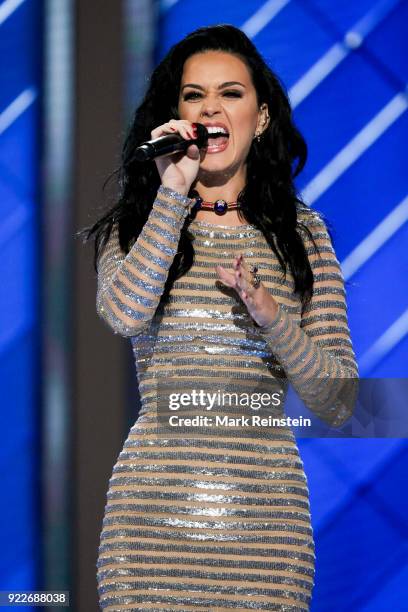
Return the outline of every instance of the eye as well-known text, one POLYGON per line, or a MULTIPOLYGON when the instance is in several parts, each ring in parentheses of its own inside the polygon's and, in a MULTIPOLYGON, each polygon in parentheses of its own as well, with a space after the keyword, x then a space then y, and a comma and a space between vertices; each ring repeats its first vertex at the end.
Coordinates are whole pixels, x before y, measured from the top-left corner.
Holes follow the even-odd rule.
MULTIPOLYGON (((194 100, 195 100, 202 97, 202 93, 196 92, 191 91, 186 93, 183 97, 183 101, 194 100)), ((231 90, 229 91, 225 91, 222 95, 224 96, 236 98, 241 98, 243 93, 237 90, 231 90)))
POLYGON ((185 94, 183 98, 184 101, 191 99, 196 99, 197 95, 199 97, 201 97, 201 94, 197 92, 189 92, 185 94))
POLYGON ((223 95, 227 96, 236 97, 238 98, 242 97, 242 93, 239 91, 227 91, 226 93, 225 91, 223 95))

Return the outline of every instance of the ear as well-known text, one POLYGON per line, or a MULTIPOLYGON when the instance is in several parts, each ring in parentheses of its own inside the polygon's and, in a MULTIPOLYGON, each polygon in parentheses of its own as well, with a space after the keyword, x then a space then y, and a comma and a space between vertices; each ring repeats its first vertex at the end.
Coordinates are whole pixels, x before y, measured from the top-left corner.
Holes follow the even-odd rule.
POLYGON ((260 134, 263 133, 268 126, 270 121, 268 106, 266 103, 263 103, 260 108, 259 110, 258 117, 257 130, 260 134))

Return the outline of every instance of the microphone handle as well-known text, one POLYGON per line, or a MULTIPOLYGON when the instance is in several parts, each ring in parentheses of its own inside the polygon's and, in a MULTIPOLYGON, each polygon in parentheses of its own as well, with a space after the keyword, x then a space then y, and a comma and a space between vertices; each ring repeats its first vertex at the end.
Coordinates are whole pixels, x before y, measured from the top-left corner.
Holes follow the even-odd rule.
POLYGON ((190 144, 195 144, 195 140, 186 140, 182 138, 177 134, 170 134, 159 137, 153 141, 145 142, 136 149, 134 157, 135 161, 148 161, 177 152, 185 151, 190 144))
POLYGON ((168 134, 149 141, 146 141, 136 148, 133 159, 137 161, 143 162, 152 160, 156 158, 172 154, 176 152, 181 152, 186 151, 191 144, 195 144, 200 148, 204 146, 208 139, 209 135, 205 126, 199 123, 196 123, 198 135, 197 139, 186 140, 178 134, 168 134))

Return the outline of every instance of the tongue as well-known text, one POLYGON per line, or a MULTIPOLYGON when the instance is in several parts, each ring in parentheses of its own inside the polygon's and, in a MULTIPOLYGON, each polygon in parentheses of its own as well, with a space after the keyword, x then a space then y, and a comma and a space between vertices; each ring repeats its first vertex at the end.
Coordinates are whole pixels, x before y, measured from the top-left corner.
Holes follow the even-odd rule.
POLYGON ((228 141, 228 136, 220 135, 218 136, 216 136, 208 138, 208 146, 218 146, 224 144, 228 141))

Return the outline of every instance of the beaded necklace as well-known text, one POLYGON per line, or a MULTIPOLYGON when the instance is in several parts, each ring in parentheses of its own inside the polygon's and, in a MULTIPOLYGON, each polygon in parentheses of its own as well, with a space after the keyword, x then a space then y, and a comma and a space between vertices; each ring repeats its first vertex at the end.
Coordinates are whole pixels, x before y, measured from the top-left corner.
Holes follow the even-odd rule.
POLYGON ((209 210, 216 213, 218 215, 223 215, 229 211, 238 209, 240 204, 239 200, 232 202, 227 202, 222 199, 218 199, 214 202, 205 201, 200 197, 196 191, 193 191, 193 197, 196 201, 192 208, 192 211, 205 210, 209 210))

